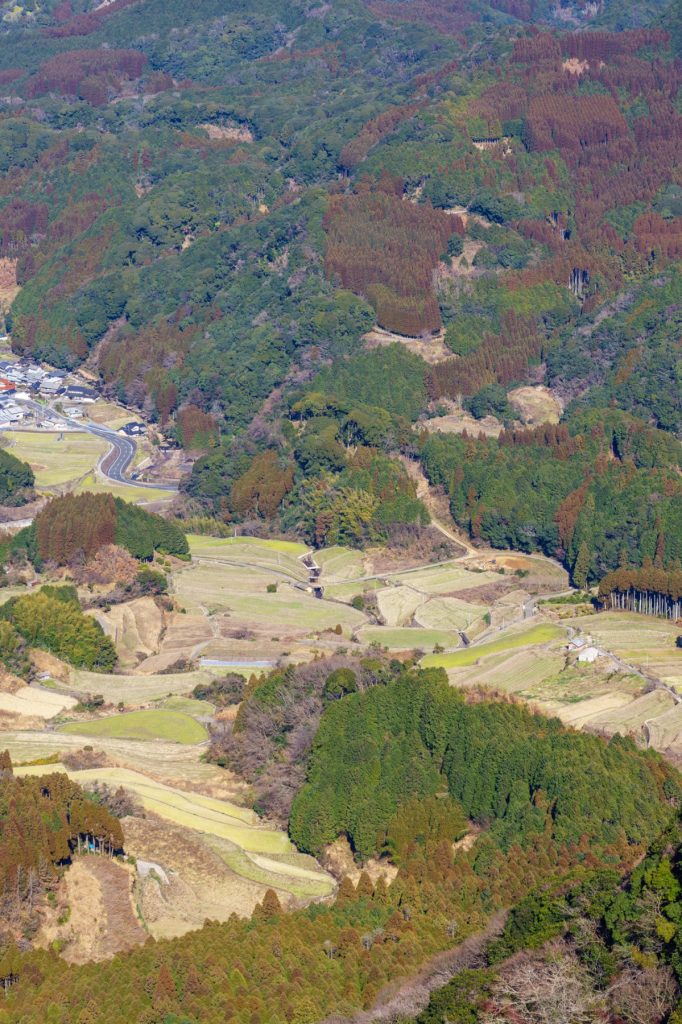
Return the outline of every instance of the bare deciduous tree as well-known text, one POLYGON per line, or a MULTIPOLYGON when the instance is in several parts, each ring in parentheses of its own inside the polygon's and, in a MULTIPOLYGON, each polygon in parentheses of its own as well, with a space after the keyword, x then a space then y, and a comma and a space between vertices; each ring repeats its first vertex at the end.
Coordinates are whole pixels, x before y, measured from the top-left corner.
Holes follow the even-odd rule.
POLYGON ((679 989, 672 970, 665 966, 655 966, 642 969, 628 968, 618 978, 609 991, 609 1006, 613 1014, 629 1024, 659 1024, 668 1014, 678 999, 679 989))
POLYGON ((502 971, 494 989, 494 1004, 482 1017, 484 1024, 498 1024, 502 1021, 510 1021, 516 1024, 586 1024, 597 1016, 603 1006, 603 997, 592 990, 588 973, 574 954, 568 953, 558 945, 554 944, 541 954, 519 954, 502 971))

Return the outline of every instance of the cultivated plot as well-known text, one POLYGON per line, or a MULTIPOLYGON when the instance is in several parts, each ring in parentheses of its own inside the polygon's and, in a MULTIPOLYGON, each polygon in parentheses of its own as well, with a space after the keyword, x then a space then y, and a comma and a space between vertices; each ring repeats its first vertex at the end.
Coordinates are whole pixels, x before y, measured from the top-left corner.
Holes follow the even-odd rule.
POLYGON ((635 614, 615 612, 605 612, 590 618, 588 629, 595 641, 621 658, 625 662, 659 677, 674 686, 682 686, 682 649, 676 648, 675 641, 680 631, 676 625, 668 620, 635 614))
POLYGON ((564 630, 557 626, 550 624, 539 624, 526 630, 506 633, 491 641, 461 649, 455 652, 429 655, 421 662, 426 667, 442 667, 448 669, 473 665, 486 656, 530 645, 542 645, 561 638, 565 635, 564 630))
POLYGON ((499 573, 483 570, 479 571, 469 570, 456 561, 413 570, 406 570, 391 575, 387 578, 396 583, 403 583, 427 594, 451 594, 464 589, 480 586, 486 583, 499 582, 500 578, 499 573))
POLYGON ((219 670, 201 669, 194 671, 181 673, 113 675, 77 670, 72 670, 70 682, 63 684, 65 688, 72 688, 79 693, 94 693, 103 695, 107 703, 117 703, 122 702, 127 705, 145 704, 172 695, 185 695, 191 693, 195 686, 209 682, 219 670))
POLYGON ((44 689, 38 686, 24 686, 12 693, 0 692, 0 711, 27 717, 36 717, 48 720, 62 712, 75 706, 77 701, 72 697, 44 689))
POLYGON ((190 716, 178 711, 160 709, 156 710, 141 710, 80 722, 72 722, 62 726, 60 731, 68 734, 95 737, 105 737, 117 739, 146 740, 159 740, 188 745, 202 743, 208 738, 206 728, 190 716))
POLYGON ((259 566, 238 565, 202 561, 179 571, 174 578, 174 593, 180 605, 190 612, 228 612, 235 626, 249 629, 266 628, 271 636, 281 629, 292 630, 304 635, 341 625, 344 630, 349 631, 364 623, 365 617, 354 609, 340 604, 317 600, 311 593, 293 586, 286 580, 259 566), (274 592, 268 592, 268 586, 277 588, 274 592))
POLYGON ((10 450, 16 457, 29 463, 34 471, 37 488, 65 485, 79 480, 93 470, 99 459, 108 449, 109 445, 104 439, 84 432, 18 432, 8 432, 4 435, 11 444, 10 450))
POLYGON ((357 631, 357 637, 364 644, 377 643, 391 650, 414 650, 432 651, 436 646, 447 648, 457 646, 461 640, 458 633, 439 630, 429 630, 416 627, 396 628, 376 626, 367 626, 357 631))

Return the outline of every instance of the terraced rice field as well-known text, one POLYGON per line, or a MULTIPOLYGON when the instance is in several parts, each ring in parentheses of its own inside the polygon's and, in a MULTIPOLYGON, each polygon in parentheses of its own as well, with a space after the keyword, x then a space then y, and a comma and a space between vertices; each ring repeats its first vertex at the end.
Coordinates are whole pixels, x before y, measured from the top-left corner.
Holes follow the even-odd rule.
POLYGON ((95 693, 103 695, 107 703, 117 703, 122 702, 128 705, 144 704, 172 695, 185 695, 190 693, 196 685, 208 683, 219 670, 200 669, 188 673, 112 675, 88 672, 84 670, 74 670, 68 683, 64 684, 65 688, 72 688, 80 693, 95 693))
MULTIPOLYGON (((298 853, 285 833, 264 824, 253 811, 226 800, 217 799, 195 793, 186 793, 172 787, 155 782, 136 772, 120 768, 98 768, 68 772, 68 776, 84 786, 97 782, 115 787, 122 786, 136 797, 146 811, 183 830, 187 841, 203 843, 218 856, 234 874, 266 889, 272 887, 302 900, 324 897, 334 891, 335 881, 311 858, 298 853)), ((37 775, 49 771, 66 771, 61 764, 47 767, 34 766, 17 769, 17 775, 37 775)), ((211 891, 212 876, 203 879, 203 891, 211 891)))
POLYGON ((415 613, 415 621, 421 626, 430 628, 467 630, 476 620, 480 620, 488 610, 487 606, 473 604, 451 597, 444 597, 432 599, 418 607, 415 613))
POLYGON ((592 697, 574 703, 561 705, 556 708, 556 714, 564 724, 569 725, 577 729, 590 726, 601 720, 613 718, 616 723, 620 722, 619 712, 627 706, 633 703, 632 694, 615 690, 613 692, 592 697))
POLYGON ((526 646, 545 644, 561 638, 565 635, 564 630, 551 624, 540 624, 521 632, 507 633, 492 641, 462 649, 454 652, 441 654, 432 654, 423 659, 423 667, 442 667, 448 669, 474 665, 481 658, 494 654, 526 646))
POLYGON ((169 786, 181 788, 199 788, 204 792, 233 801, 242 801, 246 786, 230 772, 198 759, 203 748, 192 745, 185 745, 159 740, 147 743, 133 740, 99 736, 94 743, 80 735, 57 731, 10 731, 2 733, 2 749, 8 749, 15 764, 82 750, 85 743, 106 755, 110 764, 144 774, 169 786))
POLYGON ((309 573, 301 558, 310 550, 304 545, 287 541, 266 540, 244 537, 220 539, 193 535, 189 535, 188 540, 191 554, 193 559, 223 562, 255 569, 268 570, 278 577, 287 577, 300 582, 308 582, 309 573))
POLYGON ((682 752, 682 705, 676 704, 675 706, 648 722, 649 744, 656 749, 663 751, 670 750, 679 756, 682 752))
POLYGON ((284 890, 299 899, 312 899, 326 897, 334 891, 335 883, 329 875, 322 871, 313 859, 297 853, 293 853, 267 856, 256 853, 249 853, 230 842, 213 835, 207 835, 206 842, 236 874, 268 888, 284 890), (307 863, 312 863, 313 867, 309 867, 307 863))
POLYGON ((152 597, 144 597, 126 603, 113 606, 107 613, 100 610, 89 613, 97 620, 116 647, 120 663, 123 667, 135 665, 144 658, 156 652, 159 646, 164 627, 164 615, 152 597))
POLYGON ((522 649, 495 653, 483 658, 476 664, 447 670, 450 684, 465 687, 475 685, 481 685, 509 693, 518 693, 533 699, 533 688, 559 673, 563 667, 564 659, 561 654, 530 647, 522 649))
POLYGON ((676 705, 673 697, 664 690, 654 690, 612 711, 606 710, 592 718, 589 728, 598 729, 603 729, 610 734, 620 731, 623 735, 638 734, 642 728, 650 719, 654 719, 670 711, 676 705))
POLYGON ((335 546, 315 552, 314 557, 316 562, 322 569, 321 580, 325 585, 329 582, 338 582, 355 579, 360 576, 365 575, 362 557, 360 552, 342 547, 335 546))
POLYGON ((432 651, 434 647, 455 647, 461 642, 458 633, 444 631, 423 629, 416 627, 395 628, 376 626, 367 626, 357 631, 357 636, 361 642, 367 644, 375 642, 392 650, 410 650, 414 649, 432 651))
POLYGON ((363 615, 350 607, 318 600, 310 593, 292 586, 285 580, 264 568, 202 561, 178 572, 174 579, 174 593, 181 606, 193 614, 205 609, 212 613, 228 612, 235 625, 253 629, 265 627, 271 636, 281 630, 294 630, 305 636, 319 630, 334 628, 338 622, 348 633, 366 620, 363 615), (276 593, 267 593, 268 584, 277 584, 276 593))
POLYGON ((484 583, 500 582, 500 577, 498 573, 487 571, 469 571, 461 563, 451 562, 441 565, 431 566, 424 569, 408 570, 391 575, 387 578, 396 583, 405 583, 427 594, 446 594, 483 585, 484 583))
POLYGON ((681 630, 668 620, 634 614, 615 612, 605 612, 590 618, 588 628, 595 641, 620 657, 626 662, 658 676, 682 691, 682 650, 675 647, 675 639, 681 630))
POLYGON ((162 705, 164 709, 177 711, 200 719, 212 716, 215 712, 216 708, 211 702, 183 697, 169 697, 164 700, 162 705))
POLYGON ((385 584, 380 580, 373 579, 360 581, 332 584, 324 582, 324 594, 326 599, 348 603, 350 603, 355 596, 360 595, 368 591, 381 592, 385 589, 385 584))
POLYGON ((169 710, 140 710, 119 715, 115 715, 83 722, 73 722, 61 727, 61 731, 68 734, 95 737, 107 737, 116 739, 147 740, 164 740, 175 743, 189 745, 204 742, 208 737, 206 729, 192 717, 181 712, 169 710))
POLYGON ((72 697, 44 689, 37 686, 26 686, 19 689, 14 693, 0 693, 0 711, 30 717, 42 718, 46 720, 53 718, 61 712, 75 706, 77 701, 72 697))
POLYGON ((393 627, 400 626, 409 626, 417 609, 424 604, 426 599, 424 594, 411 587, 404 586, 387 587, 377 594, 377 602, 379 610, 387 626, 393 627))

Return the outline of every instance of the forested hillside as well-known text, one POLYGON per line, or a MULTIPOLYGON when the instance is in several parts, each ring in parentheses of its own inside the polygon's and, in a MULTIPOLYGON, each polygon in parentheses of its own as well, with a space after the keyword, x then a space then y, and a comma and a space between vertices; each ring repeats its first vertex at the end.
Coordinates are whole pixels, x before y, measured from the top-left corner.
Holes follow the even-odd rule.
MULTIPOLYGON (((143 836, 133 902, 153 890, 150 939, 101 962, 67 963, 49 932, 41 950, 14 925, 0 936, 0 1024, 296 1024, 348 1018, 395 994, 438 955, 472 939, 474 969, 433 995, 420 1024, 681 1024, 680 774, 636 739, 579 732, 477 682, 479 645, 498 674, 542 671, 546 708, 570 676, 575 702, 588 703, 580 665, 566 658, 561 612, 594 610, 581 592, 546 609, 552 641, 531 641, 532 629, 495 634, 527 565, 546 561, 462 557, 422 592, 393 567, 408 546, 434 561, 453 558, 454 536, 425 530, 446 508, 474 545, 548 554, 609 607, 679 617, 682 549, 682 36, 679 0, 565 0, 110 0, 0 0, 0 304, 13 353, 96 378, 104 395, 158 427, 149 438, 184 475, 163 517, 108 494, 69 493, 46 502, 29 526, 0 543, 10 592, 0 611, 3 710, 32 697, 73 705, 19 733, 18 746, 50 740, 50 758, 127 780, 145 807, 122 825, 64 776, 14 778, 8 756, 0 758, 0 899, 5 907, 51 885, 83 842, 116 854, 128 833, 143 836), (461 669, 472 669, 467 691, 398 646, 404 634, 436 651, 463 638, 461 669), (247 895, 205 921, 198 877, 247 895), (181 716, 198 742, 140 738, 143 723, 181 716), (289 540, 339 550, 319 555, 326 602, 312 599, 305 549, 289 540), (396 600, 393 627, 383 618, 376 586, 396 600), (287 871, 291 882, 286 913, 272 888, 287 871), (394 660, 378 646, 390 629, 397 635, 394 660), (528 412, 519 391, 552 407, 528 412), (339 886, 325 871, 340 855, 339 886)), ((673 703, 673 692, 640 692, 640 650, 621 648, 619 667, 601 665, 597 701, 673 703)), ((0 503, 22 502, 32 494, 33 469, 0 451, 0 503)), ((566 574, 554 564, 513 609, 520 621, 535 600, 566 587, 566 574)), ((663 621, 657 649, 673 679, 674 625, 663 621)), ((133 914, 126 872, 119 871, 127 915, 133 914)), ((396 1022, 415 1017, 396 1002, 396 1022)))
MULTIPOLYGON (((479 929, 496 909, 520 901, 536 883, 570 892, 605 862, 612 868, 611 887, 676 816, 680 795, 678 774, 651 752, 642 754, 629 740, 580 736, 514 705, 485 702, 468 705, 448 686, 443 672, 400 672, 396 665, 363 694, 344 694, 338 677, 329 680, 327 708, 316 739, 309 779, 297 798, 292 817, 292 835, 311 847, 348 829, 361 858, 384 846, 401 870, 389 889, 363 873, 356 888, 346 879, 333 905, 319 905, 283 916, 274 892, 268 895, 251 920, 213 924, 173 942, 149 944, 110 963, 68 969, 55 954, 30 954, 12 959, 13 985, 3 1008, 7 1021, 66 1023, 88 1014, 94 1022, 215 1021, 309 1022, 369 1005, 385 982, 415 971, 426 957, 479 929), (469 852, 453 853, 452 842, 468 829, 468 816, 484 829, 469 852)), ((278 722, 277 681, 254 695, 278 722)))
MULTIPOLYGON (((0 52, 4 113, 0 126, 2 238, 0 252, 22 287, 9 315, 13 348, 70 368, 84 363, 101 377, 111 395, 139 408, 200 457, 185 485, 181 511, 230 521, 269 522, 312 540, 361 545, 428 518, 392 456, 416 451, 412 426, 451 401, 510 420, 505 394, 516 385, 546 382, 563 406, 568 430, 577 433, 580 407, 615 407, 679 438, 682 420, 678 312, 681 247, 680 132, 677 8, 658 3, 554 6, 542 3, 364 3, 239 5, 120 0, 105 7, 72 1, 5 9, 0 52), (374 324, 388 331, 378 349, 362 341, 374 324), (421 348, 405 347, 403 337, 421 337, 421 348)), ((552 548, 545 523, 529 523, 527 545, 552 548)), ((484 530, 491 543, 509 543, 515 529, 484 530)), ((592 551, 592 576, 614 561, 592 551)), ((506 517, 502 507, 486 507, 488 516, 506 517)))

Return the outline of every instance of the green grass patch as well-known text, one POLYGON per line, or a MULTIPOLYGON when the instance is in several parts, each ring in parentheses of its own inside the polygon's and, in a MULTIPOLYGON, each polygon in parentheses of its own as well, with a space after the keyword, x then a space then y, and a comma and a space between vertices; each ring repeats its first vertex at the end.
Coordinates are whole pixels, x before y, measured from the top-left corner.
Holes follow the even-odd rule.
POLYGON ((76 489, 76 493, 109 493, 126 501, 139 504, 157 501, 172 496, 173 492, 166 489, 147 487, 143 488, 124 484, 117 484, 107 480, 98 480, 92 472, 82 481, 76 489))
POLYGON ((191 553, 201 554, 208 553, 217 555, 222 550, 238 545, 247 545, 257 549, 269 550, 298 556, 310 550, 306 545, 296 542, 281 540, 246 537, 217 538, 208 536, 191 534, 187 536, 191 553))
POLYGON ((432 667, 453 668, 472 665, 482 658, 488 655, 526 646, 543 644, 559 638, 564 635, 564 631, 559 627, 549 624, 541 624, 533 627, 525 632, 507 635, 490 642, 445 654, 435 654, 429 655, 422 660, 423 667, 432 667))
POLYGON ((398 650, 421 649, 432 649, 437 645, 444 647, 453 647, 460 642, 459 635, 455 632, 413 627, 382 627, 378 626, 364 628, 358 631, 358 636, 362 642, 367 644, 376 642, 390 649, 398 650))
POLYGON ((215 705, 207 701, 197 700, 192 698, 177 696, 172 696, 163 701, 163 709, 177 711, 195 718, 203 718, 211 716, 215 711, 215 705))
POLYGON ((60 731, 71 734, 122 739, 149 740, 159 739, 182 744, 197 744, 207 739, 207 733, 204 727, 189 715, 178 711, 166 710, 142 710, 84 722, 72 722, 62 727, 60 731))

